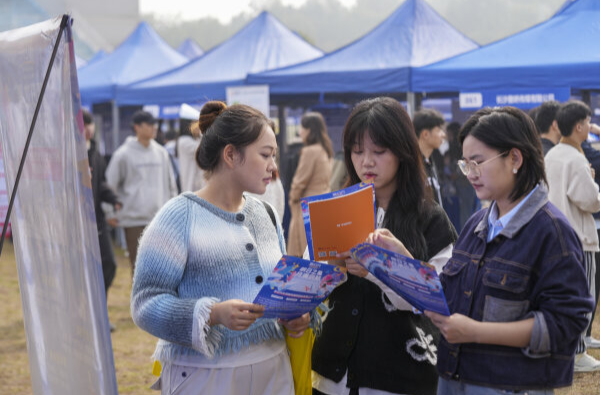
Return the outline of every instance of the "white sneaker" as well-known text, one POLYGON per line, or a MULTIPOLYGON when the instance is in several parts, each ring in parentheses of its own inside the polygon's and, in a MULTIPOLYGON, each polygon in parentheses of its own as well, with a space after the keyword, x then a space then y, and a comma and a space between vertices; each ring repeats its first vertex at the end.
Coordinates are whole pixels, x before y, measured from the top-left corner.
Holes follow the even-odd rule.
POLYGON ((584 353, 575 355, 575 361, 574 372, 591 372, 600 370, 600 361, 596 360, 596 359, 585 352, 584 353))
POLYGON ((587 348, 600 348, 600 340, 598 340, 591 336, 587 336, 589 337, 585 337, 585 343, 587 348))

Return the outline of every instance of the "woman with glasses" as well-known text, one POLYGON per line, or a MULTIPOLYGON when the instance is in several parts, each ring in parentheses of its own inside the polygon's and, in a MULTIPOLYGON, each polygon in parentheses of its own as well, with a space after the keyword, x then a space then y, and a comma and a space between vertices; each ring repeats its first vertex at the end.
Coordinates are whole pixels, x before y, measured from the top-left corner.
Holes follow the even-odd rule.
MULTIPOLYGON (((532 120, 515 107, 481 109, 467 121, 460 134, 464 158, 458 164, 474 188, 478 197, 492 202, 489 207, 474 214, 465 225, 454 248, 452 256, 444 268, 441 277, 451 316, 445 316, 430 312, 424 312, 440 330, 443 335, 438 347, 438 394, 496 394, 525 391, 529 394, 552 394, 554 388, 572 385, 574 353, 578 337, 587 324, 586 314, 593 308, 585 278, 581 243, 565 217, 548 199, 541 142, 532 120)), ((374 234, 374 242, 400 252, 406 251, 401 243, 386 234, 374 234)))

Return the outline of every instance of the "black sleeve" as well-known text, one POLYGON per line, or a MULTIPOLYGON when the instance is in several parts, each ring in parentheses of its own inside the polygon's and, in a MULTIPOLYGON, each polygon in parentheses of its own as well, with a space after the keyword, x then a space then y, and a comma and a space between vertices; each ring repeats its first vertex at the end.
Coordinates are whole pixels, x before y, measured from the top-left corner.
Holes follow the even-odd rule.
POLYGON ((423 233, 427 246, 427 254, 429 258, 433 257, 443 249, 457 240, 458 235, 453 225, 445 212, 437 203, 433 202, 429 208, 428 220, 424 224, 424 229, 423 233))
POLYGON ((104 180, 103 181, 99 183, 99 193, 100 201, 108 203, 113 205, 113 206, 118 203, 120 203, 117 196, 104 180))

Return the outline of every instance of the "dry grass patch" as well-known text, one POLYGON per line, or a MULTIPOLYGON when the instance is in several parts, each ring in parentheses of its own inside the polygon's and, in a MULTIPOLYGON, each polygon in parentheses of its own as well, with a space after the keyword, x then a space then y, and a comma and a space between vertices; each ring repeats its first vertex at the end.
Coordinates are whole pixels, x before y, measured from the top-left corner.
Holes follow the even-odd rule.
MULTIPOLYGON (((131 318, 129 308, 129 300, 131 288, 131 273, 128 259, 124 257, 122 250, 115 250, 118 268, 114 283, 109 291, 108 300, 109 319, 118 329, 112 333, 112 339, 117 381, 120 394, 138 395, 155 393, 148 388, 156 378, 152 376, 150 358, 154 349, 156 339, 135 326, 131 318)), ((32 393, 18 281, 17 271, 12 243, 6 242, 0 261, 0 394, 27 395, 32 393)), ((600 393, 600 372, 575 374, 574 386, 556 391, 557 395, 596 395, 600 393)), ((594 336, 600 340, 600 310, 595 318, 594 336)), ((590 354, 600 360, 600 350, 589 350, 590 354)))

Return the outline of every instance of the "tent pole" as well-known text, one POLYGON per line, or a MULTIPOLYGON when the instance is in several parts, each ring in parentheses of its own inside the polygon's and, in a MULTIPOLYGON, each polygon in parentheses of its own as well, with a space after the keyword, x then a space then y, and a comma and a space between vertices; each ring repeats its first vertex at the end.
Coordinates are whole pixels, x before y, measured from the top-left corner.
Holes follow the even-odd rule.
POLYGON ((409 115, 412 119, 416 110, 416 96, 414 92, 407 92, 407 111, 409 115))
POLYGON ((2 252, 4 242, 10 218, 11 213, 21 176, 28 150, 39 112, 48 82, 49 78, 56 56, 57 51, 61 40, 63 31, 67 26, 69 20, 69 16, 65 14, 62 18, 59 31, 57 37, 41 89, 36 106, 22 155, 12 192, 0 240, 0 257, 2 252))
POLYGON ((112 107, 112 124, 113 128, 112 132, 113 144, 113 150, 111 154, 115 152, 119 147, 120 138, 119 134, 120 128, 119 122, 120 118, 119 115, 119 108, 114 100, 111 101, 112 107))
POLYGON ((278 104, 278 109, 279 131, 277 137, 277 142, 279 149, 279 159, 280 175, 284 169, 281 169, 281 164, 284 163, 283 158, 285 157, 288 150, 287 147, 287 133, 286 116, 285 105, 278 104))
POLYGON ((589 90, 582 90, 582 101, 591 107, 591 94, 589 90))

